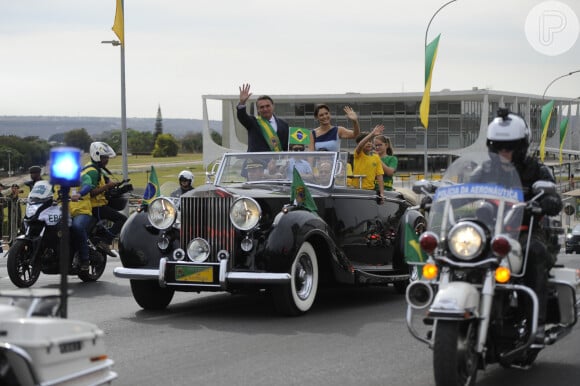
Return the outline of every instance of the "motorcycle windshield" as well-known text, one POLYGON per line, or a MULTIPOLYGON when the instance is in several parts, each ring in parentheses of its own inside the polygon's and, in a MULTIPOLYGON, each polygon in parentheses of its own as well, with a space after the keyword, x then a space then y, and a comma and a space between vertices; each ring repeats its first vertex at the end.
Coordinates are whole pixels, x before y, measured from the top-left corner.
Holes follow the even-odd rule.
POLYGON ((494 153, 475 153, 457 159, 446 171, 434 195, 429 218, 429 230, 439 235, 441 240, 447 239, 451 230, 459 224, 467 221, 478 226, 492 238, 496 234, 505 234, 515 238, 519 232, 523 216, 523 193, 519 175, 511 163, 494 153))

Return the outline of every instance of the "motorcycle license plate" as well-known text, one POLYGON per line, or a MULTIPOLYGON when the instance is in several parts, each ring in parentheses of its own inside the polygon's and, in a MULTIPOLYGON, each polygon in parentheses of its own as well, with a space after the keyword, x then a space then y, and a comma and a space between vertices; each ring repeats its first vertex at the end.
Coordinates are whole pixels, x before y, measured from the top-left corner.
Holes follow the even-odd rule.
POLYGON ((202 266, 180 265, 175 265, 175 280, 180 282, 201 283, 212 283, 214 275, 213 272, 213 266, 202 266))

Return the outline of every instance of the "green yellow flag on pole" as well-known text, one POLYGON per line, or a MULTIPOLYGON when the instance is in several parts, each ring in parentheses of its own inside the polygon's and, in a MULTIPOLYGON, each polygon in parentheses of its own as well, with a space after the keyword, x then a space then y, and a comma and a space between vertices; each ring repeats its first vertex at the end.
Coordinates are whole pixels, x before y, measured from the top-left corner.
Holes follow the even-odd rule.
POLYGON ((149 180, 145 189, 143 196, 142 204, 148 205, 152 201, 156 198, 160 196, 160 189, 158 180, 156 172, 154 166, 151 166, 151 170, 149 176, 149 180))
POLYGON ((112 29, 119 39, 122 46, 124 46, 124 17, 123 4, 123 0, 116 0, 116 12, 114 22, 112 29))
POLYGON ((560 137, 559 158, 559 163, 562 164, 562 156, 563 148, 567 131, 569 119, 568 118, 564 118, 560 126, 560 137))
POLYGON ((303 207, 312 212, 317 212, 317 207, 309 191, 303 181, 298 171, 295 166, 293 169, 293 179, 291 187, 291 194, 290 201, 296 205, 303 207))
POLYGON ((426 130, 428 127, 428 123, 430 104, 430 92, 432 80, 432 76, 437 53, 440 33, 434 40, 425 47, 425 87, 422 100, 420 106, 420 118, 421 122, 426 130))
POLYGON ((540 160, 544 162, 545 154, 545 145, 547 138, 548 129, 552 112, 553 111, 554 101, 552 100, 542 107, 541 112, 541 117, 542 131, 540 145, 540 160))

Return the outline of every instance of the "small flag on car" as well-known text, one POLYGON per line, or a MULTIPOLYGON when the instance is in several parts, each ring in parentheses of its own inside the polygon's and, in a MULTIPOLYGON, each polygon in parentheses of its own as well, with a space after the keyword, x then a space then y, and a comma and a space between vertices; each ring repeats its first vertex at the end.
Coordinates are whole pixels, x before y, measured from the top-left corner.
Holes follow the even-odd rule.
POLYGON ((296 206, 303 207, 312 212, 317 212, 317 207, 306 186, 303 181, 298 171, 295 166, 293 169, 293 179, 291 187, 291 195, 290 199, 296 206))
POLYGON ((149 180, 146 187, 143 195, 143 199, 142 203, 147 205, 157 197, 159 197, 160 193, 159 183, 154 166, 151 166, 151 170, 149 176, 149 180))

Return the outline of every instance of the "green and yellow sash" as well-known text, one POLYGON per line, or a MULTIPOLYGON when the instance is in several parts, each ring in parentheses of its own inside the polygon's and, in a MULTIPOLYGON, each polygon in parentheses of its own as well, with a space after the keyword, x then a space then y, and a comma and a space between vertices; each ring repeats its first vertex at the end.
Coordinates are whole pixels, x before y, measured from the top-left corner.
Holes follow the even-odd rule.
POLYGON ((261 117, 257 117, 257 121, 261 129, 263 135, 270 148, 271 151, 282 151, 279 138, 271 125, 269 121, 265 120, 261 117))

